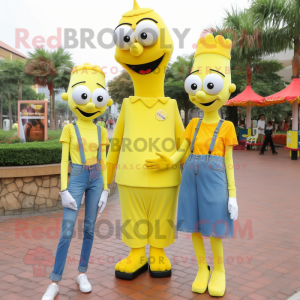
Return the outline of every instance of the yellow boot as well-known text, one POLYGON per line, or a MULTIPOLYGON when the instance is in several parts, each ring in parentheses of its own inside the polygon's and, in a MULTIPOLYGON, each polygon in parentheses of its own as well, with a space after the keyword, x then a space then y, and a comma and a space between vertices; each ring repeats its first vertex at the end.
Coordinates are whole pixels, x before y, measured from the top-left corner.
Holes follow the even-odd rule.
POLYGON ((150 263, 150 275, 155 278, 161 278, 170 277, 171 275, 171 263, 169 259, 167 257, 165 253, 163 248, 157 248, 150 246, 149 265, 150 263))
POLYGON ((222 240, 218 238, 210 237, 211 244, 214 260, 214 270, 211 277, 208 287, 208 289, 210 296, 214 296, 221 297, 225 294, 226 287, 226 283, 225 270, 223 260, 223 249, 222 240))
POLYGON ((148 265, 147 258, 145 250, 145 246, 141 248, 131 248, 131 250, 128 256, 124 259, 117 263, 115 267, 115 276, 118 278, 122 279, 131 280, 135 278, 139 275, 148 270, 148 265))
POLYGON ((196 256, 197 257, 198 265, 198 272, 192 286, 192 291, 196 293, 202 294, 203 292, 204 294, 207 289, 210 275, 210 268, 207 264, 206 260, 204 243, 203 238, 201 233, 192 233, 192 239, 196 256))

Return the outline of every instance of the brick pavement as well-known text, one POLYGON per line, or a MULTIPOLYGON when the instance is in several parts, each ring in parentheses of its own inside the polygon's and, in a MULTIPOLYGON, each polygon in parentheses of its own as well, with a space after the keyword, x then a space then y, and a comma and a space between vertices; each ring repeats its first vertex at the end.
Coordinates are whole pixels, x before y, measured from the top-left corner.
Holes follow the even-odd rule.
MULTIPOLYGON (((300 288, 300 240, 299 213, 300 203, 299 195, 300 161, 291 161, 285 149, 279 149, 279 156, 272 156, 269 150, 262 158, 257 151, 234 151, 234 160, 236 171, 237 196, 239 205, 239 218, 235 225, 237 238, 224 240, 225 264, 227 279, 227 290, 223 299, 238 300, 286 299, 300 288)), ((92 256, 87 275, 94 289, 90 294, 81 294, 75 281, 77 274, 77 261, 79 257, 82 243, 82 230, 78 230, 83 222, 84 213, 83 208, 79 213, 75 236, 71 243, 68 260, 60 287, 60 293, 55 300, 74 299, 133 299, 137 300, 150 299, 168 299, 172 300, 195 299, 211 299, 207 292, 203 295, 191 293, 191 285, 197 272, 197 268, 190 234, 179 233, 176 242, 166 250, 174 268, 172 278, 160 279, 153 279, 146 273, 132 281, 124 281, 114 278, 114 266, 117 261, 127 255, 128 249, 121 241, 118 227, 120 223, 120 208, 117 192, 111 199, 98 222, 92 256)), ((51 251, 55 256, 62 213, 58 211, 28 215, 0 218, 0 300, 10 300, 41 299, 50 281, 48 277, 52 270, 51 266, 37 268, 32 265, 44 257, 48 254, 36 255, 37 260, 31 261, 26 255, 28 250, 42 247, 51 251)), ((212 258, 209 240, 205 239, 208 263, 212 258)))

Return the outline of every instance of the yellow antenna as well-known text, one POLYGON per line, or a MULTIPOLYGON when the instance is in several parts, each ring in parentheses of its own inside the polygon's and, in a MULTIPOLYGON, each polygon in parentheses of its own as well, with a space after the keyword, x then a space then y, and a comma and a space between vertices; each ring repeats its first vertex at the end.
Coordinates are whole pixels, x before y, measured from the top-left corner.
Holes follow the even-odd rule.
POLYGON ((140 9, 140 8, 136 0, 134 0, 133 10, 137 10, 140 9))

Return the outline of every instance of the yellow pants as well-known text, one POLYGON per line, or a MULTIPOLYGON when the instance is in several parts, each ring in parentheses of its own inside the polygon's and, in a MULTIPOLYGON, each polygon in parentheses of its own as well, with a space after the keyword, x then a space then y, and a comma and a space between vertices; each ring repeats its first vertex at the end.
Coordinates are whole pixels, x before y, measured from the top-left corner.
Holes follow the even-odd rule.
POLYGON ((149 244, 154 247, 159 248, 165 248, 172 244, 175 240, 175 216, 178 196, 179 186, 163 188, 143 188, 118 185, 120 199, 122 219, 122 241, 131 248, 140 248, 149 244))

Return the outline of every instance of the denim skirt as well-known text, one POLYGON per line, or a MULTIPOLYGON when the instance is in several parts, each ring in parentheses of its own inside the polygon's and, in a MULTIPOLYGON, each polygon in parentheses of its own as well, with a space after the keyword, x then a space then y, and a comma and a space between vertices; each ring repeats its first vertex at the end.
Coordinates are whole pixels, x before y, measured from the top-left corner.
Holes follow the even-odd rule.
POLYGON ((233 221, 230 217, 228 209, 228 199, 229 199, 227 178, 226 174, 224 157, 209 155, 198 155, 190 154, 184 166, 179 194, 178 205, 177 230, 190 233, 199 232, 204 236, 222 238, 228 238, 233 236, 233 221))

